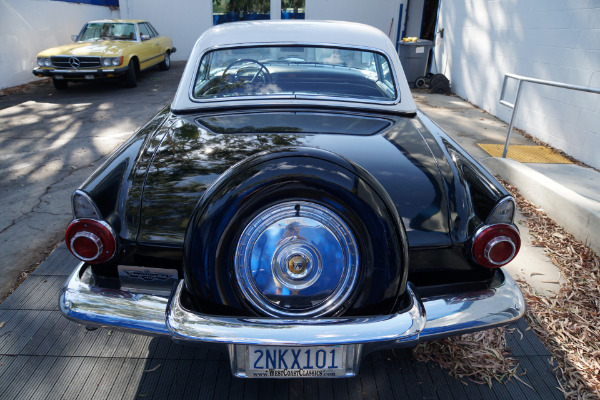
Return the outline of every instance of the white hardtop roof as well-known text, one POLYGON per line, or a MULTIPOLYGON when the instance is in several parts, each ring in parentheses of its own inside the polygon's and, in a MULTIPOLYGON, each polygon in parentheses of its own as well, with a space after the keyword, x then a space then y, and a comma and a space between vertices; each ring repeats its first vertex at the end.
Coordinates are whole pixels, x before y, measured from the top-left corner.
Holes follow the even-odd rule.
POLYGON ((336 107, 358 107, 368 109, 412 113, 417 111, 394 45, 382 31, 369 25, 349 22, 335 21, 299 20, 268 20, 266 21, 252 21, 229 23, 215 26, 205 31, 196 42, 186 66, 171 108, 175 111, 188 111, 214 107, 218 104, 224 106, 246 106, 255 104, 269 106, 282 104, 303 106, 310 105, 319 105, 336 107), (346 100, 328 100, 283 98, 275 99, 266 99, 258 98, 239 100, 232 98, 225 101, 193 101, 190 94, 195 78, 200 59, 205 52, 216 48, 232 46, 247 46, 252 44, 263 45, 269 44, 330 45, 345 47, 354 47, 371 49, 386 54, 396 72, 394 76, 401 100, 396 104, 352 103, 346 100))

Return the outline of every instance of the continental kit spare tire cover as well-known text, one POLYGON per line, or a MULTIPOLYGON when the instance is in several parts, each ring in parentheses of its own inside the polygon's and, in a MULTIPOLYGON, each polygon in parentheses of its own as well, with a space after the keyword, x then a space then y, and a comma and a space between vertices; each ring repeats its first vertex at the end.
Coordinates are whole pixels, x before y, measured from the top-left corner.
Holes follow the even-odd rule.
POLYGON ((394 204, 382 186, 364 169, 331 152, 310 148, 288 148, 256 154, 235 165, 221 175, 199 201, 188 226, 184 248, 184 271, 186 286, 196 309, 202 312, 226 315, 255 315, 288 318, 304 318, 322 316, 385 314, 393 311, 399 296, 405 290, 407 270, 407 249, 405 232, 394 204))

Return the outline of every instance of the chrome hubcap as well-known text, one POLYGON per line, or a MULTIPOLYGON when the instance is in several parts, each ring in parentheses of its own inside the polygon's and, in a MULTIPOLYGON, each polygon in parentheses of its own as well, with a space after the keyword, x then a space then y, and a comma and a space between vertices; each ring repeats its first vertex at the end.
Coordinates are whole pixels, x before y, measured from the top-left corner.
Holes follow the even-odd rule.
POLYGON ((257 310, 267 315, 281 317, 305 317, 322 315, 336 310, 350 295, 356 284, 358 272, 358 249, 354 238, 349 228, 337 215, 327 208, 317 204, 304 201, 280 203, 263 211, 252 220, 244 230, 237 245, 235 257, 235 269, 238 285, 245 296, 257 310))

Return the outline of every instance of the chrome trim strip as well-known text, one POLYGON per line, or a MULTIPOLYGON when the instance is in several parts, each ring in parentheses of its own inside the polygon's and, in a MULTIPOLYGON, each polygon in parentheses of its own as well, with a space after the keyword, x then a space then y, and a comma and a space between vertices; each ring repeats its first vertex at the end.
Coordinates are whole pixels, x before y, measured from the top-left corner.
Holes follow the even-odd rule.
POLYGON ((103 289, 96 286, 87 264, 81 262, 65 284, 60 296, 59 308, 67 318, 87 326, 104 327, 149 335, 167 335, 184 342, 200 342, 248 344, 307 345, 343 344, 382 342, 380 348, 412 345, 418 342, 471 332, 509 323, 518 319, 525 313, 525 303, 522 293, 514 281, 507 273, 503 273, 505 280, 499 288, 470 292, 457 296, 443 296, 419 299, 410 283, 407 289, 412 301, 410 310, 402 314, 366 317, 298 319, 286 320, 278 319, 208 316, 185 310, 180 300, 184 284, 182 279, 170 297, 132 293, 125 290, 103 289))
POLYGON ((140 64, 154 59, 165 55, 167 53, 161 53, 161 54, 148 58, 142 61, 140 61, 140 64))
POLYGON ((200 56, 196 58, 194 73, 191 80, 188 92, 188 97, 191 102, 201 104, 203 103, 208 104, 213 103, 251 100, 255 101, 288 99, 299 100, 324 100, 344 103, 348 102, 353 103, 373 104, 380 105, 395 105, 401 102, 400 94, 399 81, 389 55, 380 49, 362 46, 353 46, 327 43, 283 42, 262 42, 260 43, 239 43, 213 46, 204 50, 200 56), (371 100, 363 98, 349 98, 331 96, 313 95, 304 94, 302 95, 293 95, 285 94, 281 95, 247 96, 239 96, 227 98, 197 99, 193 94, 198 72, 199 66, 202 59, 208 52, 222 49, 246 47, 264 47, 266 46, 309 46, 316 47, 320 46, 338 48, 346 48, 367 51, 382 55, 387 60, 394 79, 394 88, 397 96, 393 99, 388 101, 371 100))
POLYGON ((309 100, 332 101, 343 103, 353 103, 368 104, 383 105, 385 106, 399 104, 395 101, 383 101, 371 100, 363 98, 339 97, 331 96, 304 94, 270 94, 272 95, 236 96, 219 98, 203 99, 198 99, 194 98, 191 100, 195 103, 202 103, 206 104, 215 103, 221 103, 239 101, 256 101, 283 100, 309 100))

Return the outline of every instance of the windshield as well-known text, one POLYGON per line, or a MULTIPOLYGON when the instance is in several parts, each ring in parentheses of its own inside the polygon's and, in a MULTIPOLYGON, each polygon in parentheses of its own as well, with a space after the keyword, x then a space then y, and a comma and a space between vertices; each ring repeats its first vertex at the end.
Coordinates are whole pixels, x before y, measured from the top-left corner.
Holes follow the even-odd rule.
POLYGON ((200 63, 193 90, 193 97, 197 99, 207 99, 246 96, 268 96, 279 95, 300 97, 306 95, 360 99, 386 102, 396 100, 397 94, 388 59, 379 53, 357 49, 313 46, 257 46, 216 50, 208 52, 204 55, 200 63))
POLYGON ((112 40, 136 40, 135 25, 132 23, 109 23, 88 23, 80 36, 78 41, 112 40))

